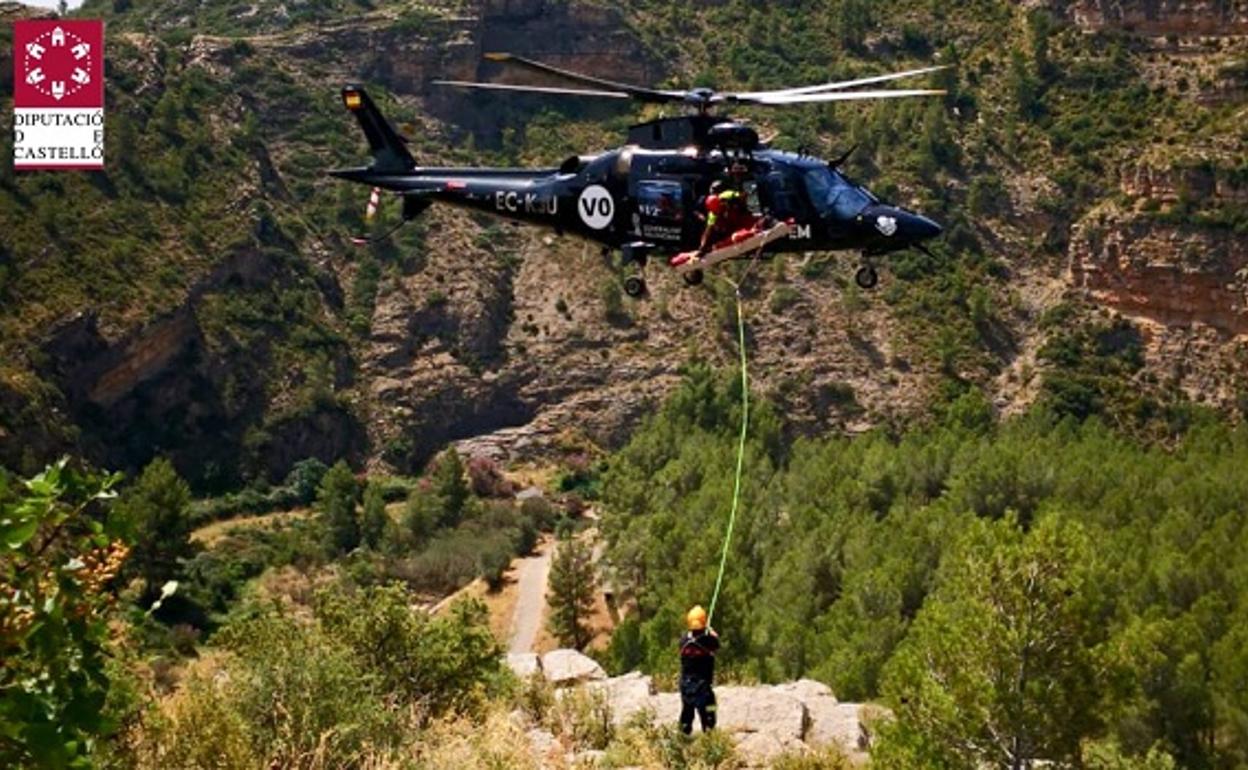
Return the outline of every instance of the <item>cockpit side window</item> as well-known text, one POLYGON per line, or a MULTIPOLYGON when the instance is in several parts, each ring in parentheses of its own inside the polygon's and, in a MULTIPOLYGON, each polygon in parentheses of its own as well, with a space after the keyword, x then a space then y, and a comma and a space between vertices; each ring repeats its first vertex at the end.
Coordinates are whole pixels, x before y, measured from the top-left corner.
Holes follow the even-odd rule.
POLYGON ((813 204, 822 216, 832 214, 841 219, 854 218, 872 201, 862 190, 848 182, 844 177, 825 167, 807 169, 803 177, 807 192, 813 204))
POLYGON ((771 215, 779 219, 795 218, 800 219, 804 217, 805 208, 798 190, 794 185, 795 179, 793 175, 780 171, 773 171, 765 176, 762 181, 763 204, 766 211, 771 215))

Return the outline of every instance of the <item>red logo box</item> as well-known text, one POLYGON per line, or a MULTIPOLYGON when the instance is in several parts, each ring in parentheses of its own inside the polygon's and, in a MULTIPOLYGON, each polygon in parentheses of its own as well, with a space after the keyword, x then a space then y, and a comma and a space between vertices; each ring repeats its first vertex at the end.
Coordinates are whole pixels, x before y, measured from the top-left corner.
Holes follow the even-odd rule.
POLYGON ((104 25, 102 20, 27 20, 14 22, 14 108, 102 108, 104 103, 104 25))

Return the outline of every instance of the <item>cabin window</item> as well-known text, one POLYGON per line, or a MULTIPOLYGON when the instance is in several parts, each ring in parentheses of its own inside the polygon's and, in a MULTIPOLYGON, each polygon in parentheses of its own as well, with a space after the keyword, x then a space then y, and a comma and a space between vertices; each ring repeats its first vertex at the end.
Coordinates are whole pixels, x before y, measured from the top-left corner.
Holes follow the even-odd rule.
POLYGON ((660 181, 651 180, 640 182, 637 189, 637 203, 639 210, 645 218, 680 222, 685 216, 683 201, 683 185, 676 181, 660 181))

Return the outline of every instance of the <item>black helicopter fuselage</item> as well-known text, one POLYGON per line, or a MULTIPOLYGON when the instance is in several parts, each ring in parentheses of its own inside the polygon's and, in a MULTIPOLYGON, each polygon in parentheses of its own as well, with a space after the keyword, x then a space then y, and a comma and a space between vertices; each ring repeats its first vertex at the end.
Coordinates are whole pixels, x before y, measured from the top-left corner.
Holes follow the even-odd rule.
MULTIPOLYGON (((768 245, 768 252, 857 250, 871 256, 916 246, 942 232, 940 226, 922 215, 882 202, 822 159, 756 146, 748 150, 699 146, 652 148, 631 144, 593 156, 570 157, 560 167, 533 170, 418 167, 412 162, 400 140, 363 91, 347 89, 343 95, 367 135, 374 154, 373 165, 332 171, 332 175, 402 195, 406 220, 436 202, 468 208, 581 236, 609 248, 638 250, 643 253, 672 254, 697 248, 704 232, 703 203, 713 181, 725 180, 741 189, 754 213, 794 223, 790 237, 768 245)), ((711 132, 721 126, 740 126, 718 120, 711 132)))

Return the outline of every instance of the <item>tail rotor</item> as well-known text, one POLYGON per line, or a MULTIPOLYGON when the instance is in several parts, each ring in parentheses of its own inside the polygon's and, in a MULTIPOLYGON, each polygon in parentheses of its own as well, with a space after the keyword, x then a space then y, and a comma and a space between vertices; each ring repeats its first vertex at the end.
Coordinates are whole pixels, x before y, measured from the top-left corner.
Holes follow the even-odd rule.
MULTIPOLYGON (((364 220, 365 230, 367 231, 371 226, 375 218, 380 203, 381 187, 373 187, 367 203, 364 220)), ((372 242, 372 237, 365 235, 350 236, 351 242, 356 245, 366 245, 372 242)))

